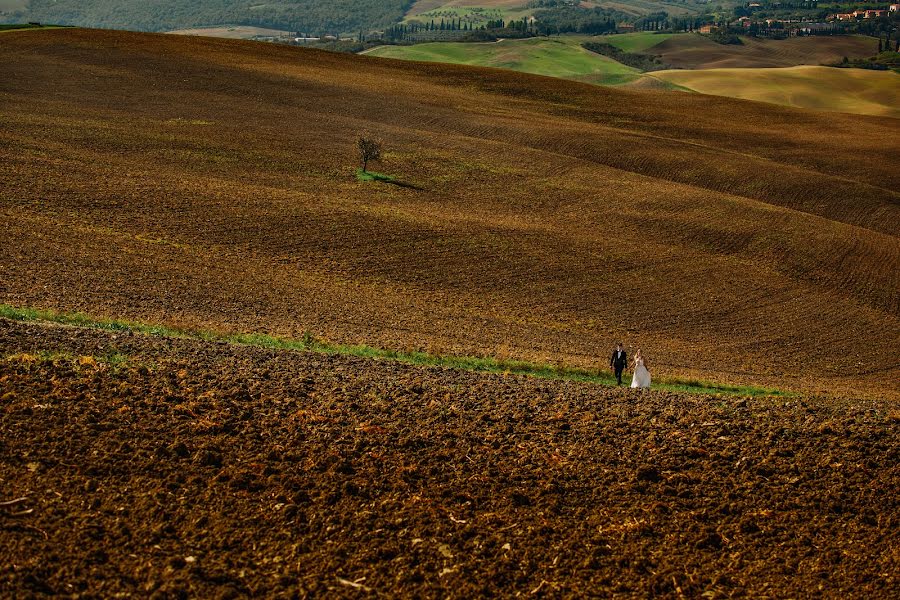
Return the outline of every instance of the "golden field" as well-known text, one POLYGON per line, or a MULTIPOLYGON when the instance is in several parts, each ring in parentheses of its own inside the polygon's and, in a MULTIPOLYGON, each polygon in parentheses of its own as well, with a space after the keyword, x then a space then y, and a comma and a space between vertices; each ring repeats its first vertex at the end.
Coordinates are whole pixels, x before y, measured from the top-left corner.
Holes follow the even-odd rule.
POLYGON ((652 73, 654 77, 698 92, 779 104, 814 110, 847 112, 900 118, 900 74, 890 71, 814 66, 800 66, 785 68, 732 68, 693 70, 669 70, 652 73))

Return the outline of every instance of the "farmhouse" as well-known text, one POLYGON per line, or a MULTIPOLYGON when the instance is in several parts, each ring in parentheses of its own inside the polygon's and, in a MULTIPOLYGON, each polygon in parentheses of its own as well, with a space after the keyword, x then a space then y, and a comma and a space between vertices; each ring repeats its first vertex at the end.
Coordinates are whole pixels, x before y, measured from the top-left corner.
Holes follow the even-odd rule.
POLYGON ((718 26, 712 25, 704 25, 700 27, 699 32, 702 34, 707 34, 715 32, 719 30, 718 26))

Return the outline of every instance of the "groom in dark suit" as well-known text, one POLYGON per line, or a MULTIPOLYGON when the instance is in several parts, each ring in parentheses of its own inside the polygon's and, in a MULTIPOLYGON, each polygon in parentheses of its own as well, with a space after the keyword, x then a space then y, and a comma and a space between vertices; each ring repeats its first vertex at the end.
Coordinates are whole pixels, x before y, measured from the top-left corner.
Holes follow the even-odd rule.
POLYGON ((622 344, 620 341, 613 352, 610 361, 610 366, 614 371, 618 386, 622 384, 622 373, 627 364, 627 356, 622 344))

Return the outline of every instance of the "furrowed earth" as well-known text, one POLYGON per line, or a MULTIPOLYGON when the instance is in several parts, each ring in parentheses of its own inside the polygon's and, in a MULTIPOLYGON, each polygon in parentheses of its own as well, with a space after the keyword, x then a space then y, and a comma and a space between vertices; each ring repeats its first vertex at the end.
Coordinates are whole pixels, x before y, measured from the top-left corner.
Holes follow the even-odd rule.
POLYGON ((891 401, 688 396, 410 366, 355 358, 269 350, 0 320, 2 415, 0 422, 0 484, 4 500, 20 500, 0 507, 0 587, 13 596, 146 594, 152 597, 295 597, 652 596, 803 596, 889 598, 900 584, 900 508, 897 501, 899 412, 891 401))
POLYGON ((306 332, 333 342, 461 355, 483 355, 597 368, 618 339, 647 353, 658 375, 806 391, 898 397, 900 330, 900 158, 897 120, 796 110, 751 102, 676 93, 623 91, 499 70, 410 63, 230 40, 86 30, 4 32, 0 39, 4 126, 0 132, 1 220, 0 303, 196 329, 263 333, 299 338, 306 332), (385 141, 385 158, 376 168, 396 179, 395 183, 357 181, 356 139, 366 129, 385 141))
POLYGON ((900 568, 898 513, 900 398, 900 158, 897 119, 802 110, 714 96, 612 89, 501 70, 406 62, 231 40, 58 28, 0 34, 0 312, 18 319, 0 321, 0 592, 14 596, 298 597, 647 596, 892 598, 900 568), (30 308, 89 315, 71 321, 112 319, 225 336, 239 332, 461 356, 485 356, 591 369, 604 368, 616 340, 645 350, 653 376, 779 388, 788 396, 754 397, 631 391, 592 384, 406 365, 394 362, 27 321, 30 308), (378 177, 357 177, 356 141, 365 130, 385 141, 378 177))

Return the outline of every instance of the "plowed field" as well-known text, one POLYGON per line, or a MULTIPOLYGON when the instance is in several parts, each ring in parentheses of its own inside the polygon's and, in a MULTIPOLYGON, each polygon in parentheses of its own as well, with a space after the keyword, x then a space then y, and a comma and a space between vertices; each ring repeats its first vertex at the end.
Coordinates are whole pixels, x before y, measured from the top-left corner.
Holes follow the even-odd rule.
POLYGON ((617 338, 646 352, 657 374, 869 397, 897 397, 900 374, 900 174, 897 119, 814 113, 751 102, 679 93, 623 91, 497 70, 409 63, 229 40, 85 30, 7 32, 0 37, 0 180, 0 302, 192 328, 302 336, 304 332, 336 342, 602 367, 617 338), (356 181, 355 139, 366 128, 384 139, 386 154, 378 168, 405 185, 356 181))
POLYGON ((675 395, 405 366, 391 363, 0 321, 0 588, 6 597, 384 597, 731 597, 892 598, 900 584, 899 414, 891 401, 721 398, 675 395))
POLYGON ((661 55, 663 61, 675 67, 685 69, 792 67, 802 65, 816 66, 840 62, 843 57, 854 58, 866 58, 876 53, 878 45, 874 38, 865 36, 818 36, 796 37, 780 40, 746 37, 741 37, 742 44, 719 44, 700 34, 686 34, 672 36, 643 51, 648 53, 661 55))

